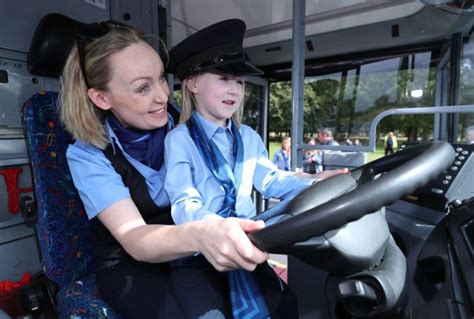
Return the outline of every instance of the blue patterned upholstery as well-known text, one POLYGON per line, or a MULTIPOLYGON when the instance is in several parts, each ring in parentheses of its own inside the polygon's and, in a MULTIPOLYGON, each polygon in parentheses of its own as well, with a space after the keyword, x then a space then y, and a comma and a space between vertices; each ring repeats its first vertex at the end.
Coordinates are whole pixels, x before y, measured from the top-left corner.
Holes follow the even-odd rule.
POLYGON ((53 92, 47 92, 34 95, 23 105, 23 118, 26 135, 27 146, 31 162, 35 193, 38 209, 38 218, 36 226, 42 257, 43 270, 47 277, 60 287, 56 299, 57 305, 56 309, 60 318, 119 318, 99 296, 95 284, 93 252, 93 234, 91 224, 88 220, 77 192, 73 184, 65 155, 68 144, 72 143, 72 138, 64 129, 60 123, 57 108, 58 93, 53 92))

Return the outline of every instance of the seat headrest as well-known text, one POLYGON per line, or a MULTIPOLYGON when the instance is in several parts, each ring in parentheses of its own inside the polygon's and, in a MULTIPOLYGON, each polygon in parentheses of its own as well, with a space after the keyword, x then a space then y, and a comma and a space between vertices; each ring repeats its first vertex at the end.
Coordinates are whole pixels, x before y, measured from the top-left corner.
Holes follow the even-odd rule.
POLYGON ((62 72, 64 66, 71 49, 75 42, 76 36, 79 31, 85 24, 60 14, 53 13, 45 16, 41 19, 36 28, 27 57, 27 68, 30 73, 35 75, 53 77, 59 77, 62 72))

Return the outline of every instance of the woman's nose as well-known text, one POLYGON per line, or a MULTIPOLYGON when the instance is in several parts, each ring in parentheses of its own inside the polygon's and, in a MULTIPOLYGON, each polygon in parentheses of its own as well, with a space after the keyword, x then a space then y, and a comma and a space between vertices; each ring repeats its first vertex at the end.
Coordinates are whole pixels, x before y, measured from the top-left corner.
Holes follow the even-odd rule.
POLYGON ((163 84, 158 86, 158 89, 155 95, 155 101, 157 101, 159 103, 164 103, 168 102, 169 94, 169 88, 166 82, 163 84))

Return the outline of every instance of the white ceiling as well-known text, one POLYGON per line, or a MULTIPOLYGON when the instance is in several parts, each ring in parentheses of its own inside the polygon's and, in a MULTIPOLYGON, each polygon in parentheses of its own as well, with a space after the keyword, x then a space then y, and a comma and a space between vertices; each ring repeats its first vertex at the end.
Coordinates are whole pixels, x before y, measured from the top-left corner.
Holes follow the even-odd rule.
MULTIPOLYGON (((292 35, 292 0, 173 0, 171 4, 172 26, 172 44, 176 44, 187 36, 213 23, 230 18, 239 18, 245 21, 247 25, 247 31, 244 46, 251 47, 272 42, 291 39, 292 35)), ((311 35, 399 18, 411 15, 421 10, 425 6, 421 1, 413 0, 306 0, 306 35, 311 35)))

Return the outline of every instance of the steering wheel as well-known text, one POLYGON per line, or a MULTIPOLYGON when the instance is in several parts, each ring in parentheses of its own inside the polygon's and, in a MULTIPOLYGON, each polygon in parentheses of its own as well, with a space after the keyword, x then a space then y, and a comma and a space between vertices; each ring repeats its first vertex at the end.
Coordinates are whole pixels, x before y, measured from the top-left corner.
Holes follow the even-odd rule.
MULTIPOLYGON (((451 165, 455 157, 455 151, 449 143, 437 141, 425 143, 410 147, 362 166, 353 170, 350 174, 337 175, 314 184, 289 201, 285 207, 279 222, 269 225, 258 231, 248 234, 251 241, 261 250, 270 252, 285 253, 285 248, 313 237, 322 235, 331 230, 336 229, 344 225, 412 193, 417 189, 425 185, 440 174, 451 165)), ((260 215, 265 217, 265 212, 260 215)))

